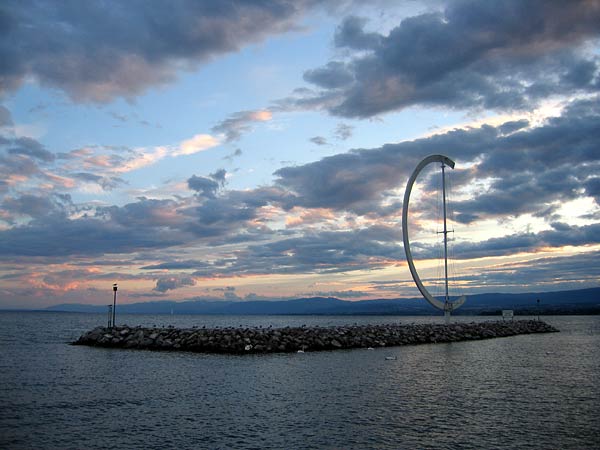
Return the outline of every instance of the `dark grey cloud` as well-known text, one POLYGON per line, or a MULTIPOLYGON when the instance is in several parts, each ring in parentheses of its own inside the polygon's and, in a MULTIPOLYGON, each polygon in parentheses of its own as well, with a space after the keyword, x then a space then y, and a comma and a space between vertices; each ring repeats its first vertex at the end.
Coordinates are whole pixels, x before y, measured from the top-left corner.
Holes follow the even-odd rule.
POLYGON ((0 127, 11 126, 13 125, 12 116, 10 112, 7 108, 2 105, 0 105, 0 127))
POLYGON ((193 277, 186 275, 172 275, 158 278, 154 290, 155 291, 164 293, 165 292, 187 286, 194 286, 196 283, 193 277))
POLYGON ((52 177, 43 169, 55 160, 55 155, 44 148, 44 146, 34 139, 25 137, 18 138, 10 137, 5 137, 0 134, 0 193, 8 193, 14 185, 24 179, 35 179, 47 181, 52 177))
MULTIPOLYGON (((86 172, 71 172, 72 168, 58 164, 65 160, 75 160, 83 158, 75 151, 67 153, 60 152, 55 154, 51 152, 37 140, 27 137, 6 137, 0 136, 0 179, 4 179, 0 186, 0 190, 8 191, 11 185, 5 180, 27 178, 33 186, 37 183, 52 184, 59 190, 68 189, 73 180, 96 184, 105 190, 113 190, 126 182, 118 176, 102 175, 86 172)), ((121 157, 114 155, 111 162, 115 165, 124 161, 121 157)), ((89 156, 84 165, 93 165, 93 156, 89 156)), ((105 169, 104 164, 97 164, 101 169, 105 169)))
MULTIPOLYGON (((147 270, 195 270, 194 276, 221 276, 281 273, 326 273, 375 269, 386 266, 391 261, 404 261, 399 227, 383 226, 346 231, 321 230, 317 227, 288 230, 273 230, 261 208, 272 205, 289 211, 295 208, 327 208, 361 215, 370 219, 386 218, 396 222, 401 209, 396 191, 402 190, 411 171, 424 156, 442 151, 458 162, 452 174, 455 188, 469 188, 487 179, 486 186, 470 198, 455 202, 455 208, 462 221, 532 214, 546 218, 552 229, 538 233, 523 233, 476 242, 459 243, 457 258, 500 256, 539 251, 551 247, 596 245, 600 242, 598 225, 575 226, 558 223, 553 217, 561 202, 585 196, 596 197, 600 170, 600 101, 593 99, 573 102, 561 115, 532 128, 522 121, 453 131, 425 138, 369 149, 358 149, 300 166, 286 167, 276 172, 276 183, 245 191, 217 189, 226 180, 226 172, 221 170, 204 177, 190 178, 190 189, 210 194, 159 200, 144 198, 123 206, 99 207, 77 216, 70 214, 72 205, 67 198, 48 202, 38 195, 30 197, 11 195, 3 210, 13 214, 26 214, 33 218, 29 223, 0 231, 0 257, 10 258, 84 256, 148 252, 137 260, 147 270), (186 260, 176 251, 187 245, 212 247, 218 256, 206 261, 186 260), (149 265, 144 260, 163 261, 149 265)), ((27 161, 37 167, 29 155, 13 154, 2 156, 7 161, 27 161)), ((427 256, 431 249, 423 245, 414 249, 416 255, 427 256)), ((432 183, 426 178, 421 181, 427 191, 432 183)))
POLYGON ((194 175, 187 180, 189 188, 197 192, 198 195, 208 198, 212 198, 214 199, 219 189, 224 186, 226 179, 226 172, 223 168, 213 173, 206 177, 198 176, 194 175))
POLYGON ((343 123, 339 123, 336 128, 334 134, 339 140, 346 140, 351 137, 353 133, 354 127, 343 123))
POLYGON ((358 149, 300 166, 282 168, 275 172, 277 185, 292 193, 282 202, 289 208, 296 206, 312 208, 320 207, 351 211, 360 214, 397 214, 400 205, 387 203, 390 191, 403 188, 409 175, 420 160, 427 155, 442 152, 457 161, 457 167, 452 173, 454 188, 466 188, 481 180, 488 180, 489 185, 470 198, 454 202, 455 220, 467 223, 478 219, 513 216, 529 213, 550 219, 554 208, 561 202, 572 200, 580 197, 595 185, 594 179, 600 171, 600 110, 598 98, 574 102, 558 117, 549 119, 539 127, 525 128, 526 121, 510 122, 497 127, 487 126, 476 128, 455 130, 442 134, 368 150, 358 149), (473 165, 467 169, 460 169, 468 163, 473 165))
POLYGON ((344 63, 335 61, 329 63, 324 67, 306 71, 303 76, 304 80, 311 83, 327 89, 334 89, 343 87, 352 83, 354 79, 352 72, 348 69, 344 63))
POLYGON ((27 77, 31 77, 41 84, 64 90, 74 99, 80 101, 108 101, 119 96, 132 97, 144 91, 147 87, 168 82, 174 78, 178 70, 191 68, 218 55, 238 50, 247 44, 260 41, 273 34, 291 30, 305 9, 318 1, 304 0, 293 2, 285 0, 210 2, 179 0, 168 2, 134 0, 122 3, 98 1, 74 2, 46 2, 10 0, 3 2, 0 10, 2 37, 0 44, 0 93, 16 89, 27 77))
POLYGON ((216 181, 210 178, 193 175, 192 177, 188 179, 188 187, 193 190, 206 197, 214 198, 219 187, 219 183, 216 181))
POLYGON ((310 138, 309 141, 316 145, 321 146, 326 145, 328 144, 326 138, 325 138, 321 136, 317 136, 310 138))
POLYGON ((43 145, 34 139, 26 137, 20 137, 13 140, 11 145, 8 149, 8 154, 19 155, 25 155, 46 162, 50 162, 55 159, 55 155, 47 150, 43 145))
POLYGON ((512 262, 484 268, 481 272, 475 275, 460 277, 468 290, 470 286, 480 292, 492 289, 500 289, 504 291, 522 291, 526 289, 560 290, 567 289, 578 289, 598 286, 598 280, 600 276, 600 267, 597 263, 600 257, 600 251, 591 251, 570 256, 548 257, 539 258, 522 262, 512 262))
MULTIPOLYGON (((561 223, 553 223, 551 229, 535 233, 519 233, 496 238, 492 238, 478 242, 460 242, 455 245, 454 255, 456 259, 467 259, 498 256, 504 256, 528 252, 536 252, 546 248, 558 248, 566 246, 583 246, 600 244, 600 223, 583 226, 574 226, 561 223)), ((439 254, 434 247, 421 245, 415 252, 415 257, 430 257, 435 258, 439 254)))
POLYGON ((357 270, 375 269, 384 267, 389 260, 398 260, 404 257, 402 249, 397 243, 401 238, 401 232, 395 228, 379 226, 347 231, 307 232, 300 236, 254 245, 248 245, 243 250, 235 251, 230 257, 215 261, 212 266, 196 271, 193 275, 215 277, 238 275, 313 273, 336 273, 357 270))
MULTIPOLYGON (((63 287, 74 281, 107 280, 105 281, 124 280, 141 280, 146 278, 143 276, 114 272, 96 272, 84 269, 70 269, 68 270, 60 270, 50 272, 43 276, 43 280, 46 284, 63 287)), ((109 287, 108 282, 106 287, 109 287)))
POLYGON ((600 205, 600 177, 591 177, 585 181, 584 185, 586 194, 594 198, 597 204, 600 205))
POLYGON ((376 33, 368 33, 363 30, 367 22, 366 19, 353 16, 351 16, 344 19, 342 23, 336 31, 334 42, 337 47, 345 47, 357 50, 373 50, 379 47, 383 38, 382 36, 376 33))
POLYGON ((103 190, 109 191, 114 189, 126 183, 122 178, 113 176, 103 176, 85 172, 71 173, 70 176, 74 178, 88 183, 92 183, 97 184, 102 187, 103 190))
POLYGON ((376 149, 359 149, 325 158, 318 161, 300 166, 285 167, 275 172, 276 184, 288 190, 292 195, 283 200, 288 209, 294 206, 331 208, 339 210, 349 210, 359 214, 384 213, 385 209, 382 204, 389 191, 404 186, 409 175, 420 160, 426 155, 439 152, 439 148, 444 148, 447 155, 467 161, 471 161, 483 153, 482 145, 494 140, 497 136, 496 130, 490 127, 466 131, 458 130, 438 136, 397 144, 389 144, 376 149))
POLYGON ((210 266, 205 262, 197 260, 184 260, 182 261, 174 261, 144 266, 140 269, 147 270, 177 270, 196 269, 210 266))
POLYGON ((367 297, 371 294, 363 291, 349 290, 347 291, 312 291, 300 294, 297 296, 306 297, 323 297, 346 298, 362 298, 367 297))
POLYGON ((471 0, 450 1, 445 11, 406 18, 386 36, 364 31, 365 21, 355 17, 347 18, 337 30, 335 44, 341 48, 358 50, 357 55, 344 62, 334 60, 323 67, 306 71, 305 80, 321 88, 320 92, 309 92, 287 100, 287 104, 302 108, 325 108, 337 116, 364 118, 415 105, 438 106, 460 109, 481 108, 500 110, 526 109, 553 95, 569 95, 579 92, 597 92, 600 88, 599 57, 587 49, 586 44, 597 41, 600 36, 600 9, 596 1, 576 0, 566 2, 555 0, 506 0, 490 2, 471 0))
POLYGON ((182 244, 185 240, 182 235, 157 228, 148 233, 131 226, 119 225, 111 222, 85 217, 85 218, 70 220, 65 218, 32 222, 27 225, 11 228, 0 232, 0 256, 39 256, 62 257, 72 255, 84 255, 89 256, 116 253, 129 253, 144 249, 161 248, 182 244))
POLYGON ((223 298, 226 300, 241 300, 241 299, 236 293, 236 288, 233 286, 227 286, 223 288, 215 288, 211 290, 215 292, 220 292, 223 294, 223 298))
MULTIPOLYGON (((140 198, 135 202, 120 206, 98 207, 76 218, 71 218, 69 213, 71 206, 67 201, 49 203, 39 198, 25 196, 8 201, 6 211, 13 214, 27 214, 35 216, 29 223, 0 231, 0 256, 48 256, 61 257, 69 255, 82 255, 89 256, 120 253, 129 253, 174 247, 197 239, 209 245, 214 241, 243 240, 241 230, 245 230, 247 221, 257 216, 256 207, 246 206, 230 202, 228 198, 206 200, 196 206, 190 206, 193 199, 163 200, 140 198)), ((249 231, 247 239, 257 239, 249 231)))
POLYGON ((42 176, 42 173, 38 164, 29 157, 22 155, 18 155, 2 154, 0 151, 0 179, 5 181, 14 176, 20 176, 28 178, 32 176, 42 176))
POLYGON ((234 158, 241 156, 243 153, 241 149, 239 148, 237 148, 234 152, 230 154, 222 158, 230 162, 233 162, 234 158))
POLYGON ((181 212, 190 218, 185 229, 190 232, 198 236, 205 237, 220 237, 227 236, 237 231, 249 221, 257 217, 257 208, 240 203, 236 203, 227 201, 227 197, 208 199, 198 206, 184 210, 181 212))
POLYGON ((17 197, 7 197, 2 201, 1 206, 3 210, 11 215, 21 216, 25 215, 34 218, 40 218, 57 214, 62 214, 62 210, 61 206, 58 202, 56 197, 52 196, 39 196, 28 194, 17 197))

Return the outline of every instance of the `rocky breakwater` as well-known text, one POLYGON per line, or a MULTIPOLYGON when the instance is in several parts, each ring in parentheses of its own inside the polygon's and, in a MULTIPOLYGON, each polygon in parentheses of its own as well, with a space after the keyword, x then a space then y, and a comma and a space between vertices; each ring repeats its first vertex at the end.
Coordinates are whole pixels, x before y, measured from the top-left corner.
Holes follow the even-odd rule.
POLYGON ((329 350, 455 342, 512 336, 522 334, 557 332, 558 330, 545 322, 529 320, 470 323, 401 325, 395 324, 322 327, 250 328, 193 328, 189 329, 165 328, 149 328, 122 326, 113 328, 99 327, 84 334, 72 344, 116 348, 239 354, 329 350))

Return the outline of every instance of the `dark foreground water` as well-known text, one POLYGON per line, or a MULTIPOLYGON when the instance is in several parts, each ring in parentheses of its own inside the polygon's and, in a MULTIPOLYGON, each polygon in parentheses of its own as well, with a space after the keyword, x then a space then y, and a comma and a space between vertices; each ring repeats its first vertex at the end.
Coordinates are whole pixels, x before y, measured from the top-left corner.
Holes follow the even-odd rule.
MULTIPOLYGON (((0 312, 0 448, 282 448, 512 448, 525 449, 600 448, 600 317, 544 317, 562 333, 519 336, 491 340, 376 349, 306 353, 233 356, 103 349, 66 345, 85 331, 106 321, 104 315, 0 312)), ((395 317, 299 317, 121 316, 117 323, 186 326, 281 326, 397 322, 427 322, 440 319, 395 317)))

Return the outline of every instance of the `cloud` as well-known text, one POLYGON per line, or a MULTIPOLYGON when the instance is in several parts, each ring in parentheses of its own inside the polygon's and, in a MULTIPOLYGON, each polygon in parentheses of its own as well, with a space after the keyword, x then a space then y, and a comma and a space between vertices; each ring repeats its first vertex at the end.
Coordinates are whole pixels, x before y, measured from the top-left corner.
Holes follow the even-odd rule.
POLYGON ((258 245, 248 245, 244 249, 236 251, 229 257, 216 261, 209 267, 197 271, 193 274, 200 277, 217 277, 280 274, 311 273, 336 273, 357 270, 364 270, 382 268, 392 260, 399 260, 403 258, 402 248, 397 243, 401 238, 401 232, 396 228, 377 226, 349 231, 337 231, 307 232, 297 237, 268 242, 258 245))
POLYGON ((80 180, 86 183, 93 183, 99 185, 103 190, 108 191, 115 189, 122 185, 126 183, 122 178, 111 176, 103 176, 85 172, 72 173, 71 176, 74 178, 80 180))
POLYGON ((32 218, 41 218, 56 214, 62 214, 62 210, 59 197, 53 196, 38 196, 30 194, 25 194, 18 197, 5 197, 1 204, 3 210, 10 215, 21 216, 28 216, 32 218))
POLYGON ((367 33, 363 30, 367 22, 367 19, 351 16, 344 19, 342 23, 336 30, 334 41, 336 46, 340 48, 345 47, 356 50, 373 50, 379 47, 383 38, 382 36, 376 33, 367 33))
POLYGON ((326 138, 320 136, 316 136, 311 138, 310 137, 309 141, 316 145, 321 146, 326 145, 328 144, 326 138))
POLYGON ((173 156, 188 155, 200 152, 221 144, 215 137, 205 134, 198 134, 190 139, 183 141, 179 146, 179 148, 172 153, 173 156))
POLYGON ((212 128, 212 132, 219 134, 224 134, 226 141, 230 142, 238 140, 243 134, 252 130, 253 124, 261 122, 266 122, 272 120, 272 112, 268 110, 254 110, 252 111, 242 111, 233 113, 227 118, 212 128))
MULTIPOLYGON (((567 246, 586 246, 600 244, 600 223, 582 226, 573 226, 562 223, 553 223, 551 229, 535 233, 520 233, 474 242, 463 241, 455 244, 455 259, 469 259, 513 255, 520 253, 533 253, 541 251, 547 248, 561 248, 567 246)), ((438 252, 435 247, 421 244, 414 251, 416 258, 438 258, 438 252)))
POLYGON ((552 206, 581 197, 587 188, 593 187, 595 174, 600 170, 600 113, 598 98, 573 102, 564 110, 561 116, 551 118, 538 127, 524 127, 524 123, 511 122, 494 127, 487 125, 477 128, 457 129, 442 134, 372 149, 359 149, 325 158, 301 166, 285 167, 275 172, 277 185, 291 193, 285 200, 285 207, 326 208, 351 211, 361 215, 371 214, 382 215, 397 213, 402 205, 386 203, 394 190, 404 187, 406 180, 418 162, 427 155, 439 153, 440 149, 459 163, 453 173, 455 189, 467 188, 478 180, 489 180, 489 187, 454 203, 456 220, 464 222, 497 217, 516 216, 528 213, 544 217, 552 206), (467 170, 460 168, 471 164, 467 170))
POLYGON ((371 294, 369 292, 350 290, 345 291, 315 291, 299 294, 299 296, 306 297, 323 297, 346 298, 362 298, 367 297, 371 294))
POLYGON ((188 186, 191 189, 197 192, 197 194, 208 198, 215 198, 218 189, 224 185, 225 181, 226 171, 222 169, 210 175, 207 177, 203 177, 194 175, 187 180, 188 186))
POLYGON ((3 38, 0 47, 0 59, 4 62, 0 69, 0 94, 17 89, 29 77, 44 85, 63 90, 75 101, 107 102, 117 97, 131 98, 144 92, 148 87, 167 83, 173 80, 179 71, 192 69, 216 56, 236 51, 250 43, 260 42, 270 35, 291 30, 304 11, 315 3, 310 0, 294 2, 279 0, 264 2, 235 1, 217 4, 202 2, 179 0, 168 4, 134 1, 118 5, 97 1, 87 1, 77 5, 61 2, 55 4, 12 2, 4 3, 2 12, 3 38))
POLYGON ((181 261, 174 261, 156 264, 141 267, 142 270, 175 270, 196 269, 209 266, 206 262, 195 260, 185 260, 181 261))
POLYGON ((343 123, 339 123, 336 128, 334 134, 339 140, 346 140, 351 137, 353 133, 354 127, 343 123))
POLYGON ((46 162, 54 161, 55 155, 44 148, 44 146, 34 139, 26 137, 20 137, 12 140, 12 146, 8 150, 8 154, 19 155, 25 155, 46 162))
POLYGON ((38 164, 29 157, 24 155, 12 155, 0 153, 0 177, 8 186, 13 186, 32 177, 43 177, 44 175, 38 164))
POLYGON ((304 80, 310 83, 315 84, 321 87, 329 89, 337 89, 348 85, 352 83, 354 79, 353 75, 349 69, 343 62, 334 61, 329 63, 324 67, 306 71, 303 76, 304 80))
MULTIPOLYGON (((117 172, 129 163, 125 157, 116 154, 110 155, 98 155, 94 153, 94 149, 88 148, 65 152, 53 153, 48 150, 37 140, 27 137, 6 137, 0 136, 0 177, 4 182, 0 184, 0 189, 7 192, 10 188, 16 195, 24 189, 35 195, 39 192, 45 195, 53 189, 61 191, 81 187, 81 183, 88 185, 92 184, 97 185, 104 190, 111 190, 125 183, 124 180, 107 172, 117 172), (82 166, 90 171, 81 171, 82 166), (92 171, 105 172, 99 174, 90 172, 92 171)), ((132 153, 127 149, 118 148, 113 150, 128 154, 132 153)))
MULTIPOLYGON (((140 197, 137 201, 124 205, 80 210, 66 200, 45 201, 43 196, 10 195, 4 210, 14 216, 30 214, 31 220, 0 231, 0 258, 56 258, 131 253, 147 253, 145 259, 138 259, 145 270, 194 270, 194 277, 220 277, 307 273, 320 274, 379 269, 404 260, 398 223, 401 206, 398 197, 414 167, 425 156, 443 150, 458 163, 453 173, 454 187, 463 193, 454 204, 459 218, 465 222, 535 215, 545 218, 548 229, 538 233, 518 233, 486 240, 461 243, 457 257, 463 259, 537 252, 568 246, 586 247, 600 244, 598 224, 572 225, 570 216, 556 220, 558 206, 565 201, 595 196, 600 165, 600 102, 591 99, 572 102, 558 115, 537 126, 513 121, 498 125, 454 130, 441 134, 371 149, 357 149, 299 166, 285 167, 277 171, 274 184, 246 190, 221 189, 227 174, 223 169, 204 177, 194 175, 188 179, 188 185, 196 194, 161 200, 140 197), (207 250, 211 258, 201 259, 185 249, 207 250)), ((7 161, 27 161, 37 168, 31 155, 4 155, 7 161)), ((413 250, 420 257, 431 257, 432 249, 424 245, 413 250)), ((421 182, 425 196, 433 186, 425 176, 421 182)), ((80 152, 82 157, 90 157, 89 152, 80 152)))
MULTIPOLYGON (((142 232, 134 227, 86 217, 72 220, 61 218, 41 222, 35 221, 29 224, 0 231, 0 256, 46 256, 60 258, 71 255, 84 255, 88 256, 115 253, 128 253, 146 249, 165 248, 186 242, 182 235, 157 228, 150 233, 142 232)), ((145 225, 146 229, 152 228, 145 225)))
POLYGON ((234 152, 230 154, 223 157, 223 159, 229 161, 229 162, 233 162, 233 159, 242 155, 243 153, 241 149, 237 148, 234 152))
POLYGON ((0 105, 0 128, 3 127, 12 126, 13 124, 12 117, 10 111, 6 108, 4 106, 0 105))
POLYGON ((590 177, 584 182, 585 190, 586 194, 594 198, 597 204, 600 205, 600 177, 590 177))
POLYGON ((289 107, 326 109, 335 116, 365 118, 415 105, 436 106, 457 109, 480 109, 505 110, 526 109, 551 96, 598 92, 600 85, 599 57, 586 46, 600 37, 600 9, 595 1, 575 0, 569 2, 533 0, 526 2, 515 0, 492 2, 462 0, 450 2, 444 12, 423 14, 406 18, 386 35, 364 32, 365 20, 355 17, 346 18, 338 29, 334 41, 338 48, 357 52, 346 61, 332 61, 320 68, 307 70, 304 79, 322 90, 308 91, 296 98, 291 97, 282 103, 289 107))
POLYGON ((548 290, 579 289, 598 286, 598 279, 600 275, 600 267, 596 262, 600 256, 600 251, 591 251, 568 256, 554 256, 537 258, 533 260, 510 262, 485 268, 471 276, 460 277, 467 288, 472 287, 480 291, 489 291, 490 288, 499 289, 503 291, 521 291, 525 289, 539 289, 548 290))
POLYGON ((242 299, 236 294, 236 288, 233 286, 227 286, 223 288, 215 288, 211 290, 217 292, 222 292, 223 294, 223 298, 226 300, 232 300, 234 301, 242 299))
POLYGON ((185 275, 179 275, 175 276, 167 276, 158 278, 155 288, 152 290, 163 293, 170 290, 174 290, 183 287, 190 286, 194 286, 196 282, 193 277, 185 275))
MULTIPOLYGON (((253 220, 258 218, 260 208, 279 196, 278 192, 272 189, 258 189, 254 192, 231 191, 215 198, 202 198, 194 197, 158 200, 141 197, 137 201, 121 206, 99 207, 74 217, 70 214, 74 208, 67 200, 49 202, 42 197, 27 196, 10 198, 3 207, 7 213, 15 215, 29 214, 33 219, 28 223, 0 231, 0 257, 31 256, 44 256, 60 258, 71 255, 91 256, 109 254, 127 253, 170 248, 192 242, 207 245, 222 245, 228 243, 261 240, 272 231, 260 224, 252 224, 253 220)), ((211 175, 214 180, 224 180, 224 171, 218 171, 211 175)))
POLYGON ((89 156, 85 155, 84 160, 87 165, 92 166, 109 168, 112 172, 119 173, 127 173, 148 166, 152 165, 165 158, 170 157, 176 157, 193 154, 210 149, 222 143, 216 138, 206 134, 197 134, 191 138, 183 141, 180 144, 164 146, 157 146, 149 148, 142 147, 133 149, 128 149, 124 156, 121 154, 123 149, 115 149, 120 152, 117 154, 105 154, 89 156))

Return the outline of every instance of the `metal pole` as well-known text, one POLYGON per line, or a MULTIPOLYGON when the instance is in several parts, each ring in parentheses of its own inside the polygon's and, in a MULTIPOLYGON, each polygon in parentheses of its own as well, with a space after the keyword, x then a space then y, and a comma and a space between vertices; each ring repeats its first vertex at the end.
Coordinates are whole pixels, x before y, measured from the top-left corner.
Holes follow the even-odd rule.
POLYGON ((445 166, 443 162, 441 166, 442 170, 442 177, 443 199, 443 224, 444 246, 444 255, 445 277, 445 305, 448 305, 449 301, 448 274, 448 267, 447 252, 448 254, 447 245, 447 221, 446 198, 445 175, 445 166))
POLYGON ((116 307, 117 287, 117 283, 113 284, 113 290, 114 294, 113 299, 112 320, 112 325, 115 326, 116 324, 115 319, 116 307))
POLYGON ((112 314, 112 305, 108 305, 108 328, 112 328, 112 320, 111 322, 112 314))

